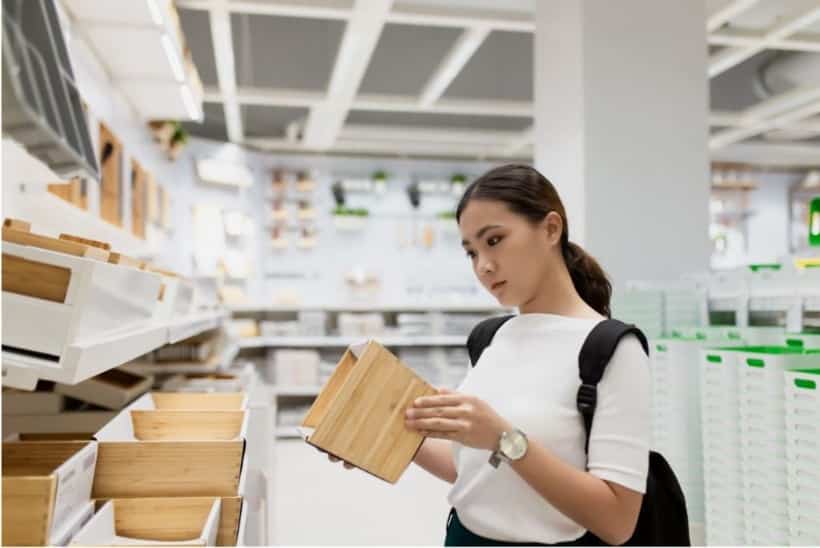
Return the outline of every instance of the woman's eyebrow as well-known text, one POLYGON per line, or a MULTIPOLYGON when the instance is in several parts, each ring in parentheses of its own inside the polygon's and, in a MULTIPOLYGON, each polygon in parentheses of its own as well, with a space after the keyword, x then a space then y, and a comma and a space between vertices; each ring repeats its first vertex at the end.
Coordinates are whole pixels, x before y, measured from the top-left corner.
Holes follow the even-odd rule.
MULTIPOLYGON (((486 225, 479 230, 476 234, 475 239, 479 239, 488 231, 494 228, 502 228, 502 225, 486 225)), ((465 246, 469 244, 469 240, 465 239, 462 242, 462 246, 465 246)))

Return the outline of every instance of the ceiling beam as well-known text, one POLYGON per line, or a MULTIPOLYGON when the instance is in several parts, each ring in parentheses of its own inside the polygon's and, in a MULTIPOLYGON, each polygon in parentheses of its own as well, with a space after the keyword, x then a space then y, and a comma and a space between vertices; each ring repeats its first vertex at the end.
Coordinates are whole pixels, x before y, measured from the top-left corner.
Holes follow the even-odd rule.
MULTIPOLYGON (((745 127, 723 130, 713 135, 709 141, 709 146, 712 151, 726 146, 772 130, 790 127, 795 122, 801 121, 820 113, 820 98, 815 100, 795 109, 780 113, 767 119, 754 122, 745 127)), ((818 88, 818 96, 820 96, 820 88, 818 88)))
POLYGON ((405 1, 397 1, 388 18, 390 23, 430 26, 459 27, 483 27, 494 30, 531 33, 535 31, 535 25, 532 13, 523 13, 495 10, 468 9, 421 5, 405 1))
MULTIPOLYGON (((321 91, 277 88, 239 87, 236 92, 236 98, 240 104, 267 106, 300 107, 311 107, 326 99, 326 94, 321 91)), ((207 85, 204 89, 204 101, 214 103, 223 102, 223 96, 218 88, 207 85)))
POLYGON ((342 129, 339 136, 339 140, 387 140, 395 142, 424 142, 497 145, 514 138, 521 133, 517 131, 504 131, 488 129, 433 127, 401 126, 361 124, 346 124, 342 129))
MULTIPOLYGON (((388 23, 428 26, 437 26, 463 28, 484 27, 493 30, 534 33, 534 21, 531 14, 502 11, 442 8, 415 5, 411 2, 397 2, 387 17, 388 23)), ((229 12, 278 16, 346 20, 352 16, 353 2, 349 0, 231 0, 228 5, 229 12)), ((176 7, 195 10, 208 10, 211 0, 176 0, 176 7)))
POLYGON ((751 142, 747 143, 737 143, 711 152, 710 156, 713 161, 740 163, 747 163, 762 166, 798 167, 820 167, 820 146, 813 144, 788 144, 761 142, 751 142))
MULTIPOLYGON (((352 6, 352 0, 229 0, 227 6, 228 12, 251 14, 292 17, 345 20, 350 17, 352 6)), ((176 7, 194 10, 208 10, 212 0, 176 0, 176 7)))
POLYGON ((335 140, 347 116, 380 36, 393 0, 356 0, 352 15, 347 24, 335 62, 326 99, 311 108, 304 131, 304 143, 308 148, 320 150, 329 148, 335 140))
POLYGON ((522 151, 534 143, 534 124, 522 132, 520 132, 505 144, 502 152, 504 156, 514 156, 522 151))
POLYGON ((731 20, 756 4, 760 0, 733 0, 723 8, 714 13, 709 15, 706 26, 708 32, 713 32, 731 20))
POLYGON ((816 6, 798 15, 780 22, 766 32, 762 40, 755 44, 746 46, 727 48, 711 56, 709 61, 708 72, 710 78, 716 76, 767 48, 773 43, 784 39, 820 19, 820 6, 816 6))
POLYGON ((472 27, 464 30, 425 85, 421 94, 419 102, 421 106, 428 107, 434 104, 444 93, 449 86, 458 75, 489 34, 491 29, 484 27, 472 27))
MULTIPOLYGON (((708 42, 713 45, 732 46, 753 46, 765 40, 765 33, 731 30, 727 28, 717 33, 713 33, 708 36, 708 42)), ((768 47, 774 49, 794 51, 820 52, 820 42, 815 35, 796 34, 789 38, 770 42, 768 47)))
POLYGON ((224 1, 220 2, 213 2, 209 11, 210 21, 210 26, 214 48, 215 61, 220 93, 224 102, 224 111, 226 123, 227 134, 229 141, 236 143, 242 142, 244 137, 240 108, 236 95, 236 76, 231 23, 229 14, 224 1))

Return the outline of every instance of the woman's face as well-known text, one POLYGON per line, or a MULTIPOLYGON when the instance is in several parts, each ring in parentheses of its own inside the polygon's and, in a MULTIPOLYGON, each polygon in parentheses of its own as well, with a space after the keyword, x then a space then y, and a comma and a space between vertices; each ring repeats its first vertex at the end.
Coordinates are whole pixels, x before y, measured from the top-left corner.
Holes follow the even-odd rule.
POLYGON ((472 263, 473 270, 480 282, 504 307, 517 307, 534 299, 539 287, 547 279, 551 266, 555 262, 553 248, 560 237, 560 216, 552 213, 536 226, 523 216, 513 213, 504 202, 491 200, 475 199, 470 201, 463 211, 459 223, 464 249, 472 263), (552 231, 556 230, 554 217, 558 217, 557 237, 552 231))

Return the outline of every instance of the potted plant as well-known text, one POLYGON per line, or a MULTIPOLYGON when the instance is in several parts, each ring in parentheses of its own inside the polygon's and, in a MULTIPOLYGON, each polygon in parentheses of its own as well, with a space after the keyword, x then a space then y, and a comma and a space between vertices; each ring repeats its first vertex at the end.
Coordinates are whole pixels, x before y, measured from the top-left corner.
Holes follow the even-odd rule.
POLYGON ((158 120, 156 121, 150 121, 148 125, 151 131, 155 141, 160 142, 163 148, 168 146, 176 129, 176 123, 168 120, 158 120))
POLYGON ((176 121, 177 126, 171 138, 170 147, 168 151, 169 157, 172 161, 176 159, 187 142, 189 135, 187 131, 176 121))
POLYGON ((382 170, 378 170, 373 173, 371 177, 374 184, 374 188, 378 194, 383 194, 386 190, 386 182, 388 178, 388 174, 382 170))
POLYGON ((457 173, 452 175, 450 180, 451 184, 451 190, 453 194, 460 196, 464 191, 466 186, 467 178, 466 174, 457 173))
POLYGON ((340 230, 353 231, 362 229, 366 218, 369 214, 368 210, 364 208, 351 208, 340 205, 333 209, 332 212, 336 228, 340 230))

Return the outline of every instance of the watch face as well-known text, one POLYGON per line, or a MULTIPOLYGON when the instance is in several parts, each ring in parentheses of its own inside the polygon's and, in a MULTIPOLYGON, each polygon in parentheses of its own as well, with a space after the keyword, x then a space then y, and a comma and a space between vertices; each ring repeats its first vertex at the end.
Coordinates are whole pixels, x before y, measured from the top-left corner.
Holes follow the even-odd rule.
POLYGON ((500 441, 499 448, 503 454, 512 460, 516 460, 522 458, 526 453, 528 445, 527 439, 523 432, 516 430, 505 434, 500 441))

